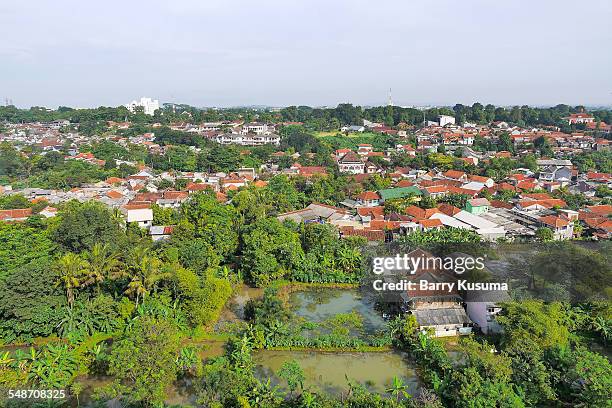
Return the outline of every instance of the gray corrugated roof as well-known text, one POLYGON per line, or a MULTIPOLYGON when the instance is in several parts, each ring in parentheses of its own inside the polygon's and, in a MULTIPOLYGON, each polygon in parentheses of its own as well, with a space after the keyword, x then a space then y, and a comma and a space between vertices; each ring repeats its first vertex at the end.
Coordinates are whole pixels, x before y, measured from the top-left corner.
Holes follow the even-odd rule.
POLYGON ((509 301, 510 297, 507 291, 499 290, 476 290, 472 291, 466 291, 465 296, 465 302, 502 302, 509 301))
POLYGON ((417 309, 412 312, 420 326, 425 326, 449 325, 454 324, 466 324, 471 322, 464 309, 460 307, 453 308, 425 309, 417 309))

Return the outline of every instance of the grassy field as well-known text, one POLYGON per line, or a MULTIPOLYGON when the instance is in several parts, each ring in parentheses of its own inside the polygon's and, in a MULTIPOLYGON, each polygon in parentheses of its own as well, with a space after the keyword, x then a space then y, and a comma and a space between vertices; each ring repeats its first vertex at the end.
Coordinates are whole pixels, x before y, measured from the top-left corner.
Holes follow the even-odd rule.
POLYGON ((366 132, 362 133, 351 133, 347 135, 336 133, 335 131, 333 135, 324 135, 330 132, 318 132, 317 137, 321 140, 335 149, 342 149, 346 148, 356 150, 359 144, 370 144, 378 151, 382 151, 393 143, 388 143, 390 136, 382 134, 366 132))
POLYGON ((351 132, 347 134, 343 133, 339 131, 318 131, 314 132, 314 136, 318 138, 322 138, 333 137, 339 135, 344 138, 374 138, 382 136, 380 133, 366 132, 351 132))

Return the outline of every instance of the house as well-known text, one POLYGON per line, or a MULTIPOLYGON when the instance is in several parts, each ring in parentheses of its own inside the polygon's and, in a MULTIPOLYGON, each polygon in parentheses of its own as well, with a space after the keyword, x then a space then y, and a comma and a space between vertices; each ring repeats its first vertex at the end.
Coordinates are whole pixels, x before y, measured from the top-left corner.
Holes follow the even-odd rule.
POLYGON ((539 221, 542 227, 546 227, 551 229, 553 231, 554 239, 557 240, 571 239, 573 236, 573 222, 564 217, 553 215, 541 217, 540 216, 539 221))
POLYGON ((24 221, 32 215, 32 208, 26 208, 24 209, 18 209, 0 210, 0 221, 24 221))
POLYGON ((469 175, 467 179, 471 182, 475 182, 484 184, 487 188, 491 188, 493 187, 495 183, 493 179, 489 177, 476 175, 469 175))
POLYGON ((475 215, 479 215, 487 212, 490 206, 490 202, 485 198, 477 198, 471 199, 466 201, 465 210, 470 213, 475 215))
POLYGON ((400 144, 396 145, 396 152, 401 153, 403 153, 409 156, 414 157, 416 156, 416 151, 412 146, 408 145, 403 145, 400 144))
POLYGON ((589 123, 593 123, 595 119, 594 118, 593 116, 587 113, 582 112, 580 113, 574 113, 569 115, 571 116, 563 118, 568 121, 568 124, 574 124, 589 123))
POLYGON ((479 291, 466 291, 464 296, 465 300, 467 314, 474 323, 474 327, 479 328, 483 334, 498 333, 501 331, 501 326, 496 322, 496 317, 502 310, 501 304, 510 300, 510 297, 506 291, 497 290, 491 291, 477 290, 479 291))
POLYGON ((241 134, 247 134, 251 133, 253 134, 262 135, 268 133, 268 126, 266 123, 252 122, 251 123, 247 123, 242 126, 241 134))
POLYGON ((347 153, 338 160, 338 167, 340 172, 342 173, 359 174, 363 174, 365 169, 365 164, 362 160, 358 155, 351 151, 352 152, 347 153))
POLYGON ((150 203, 135 202, 124 205, 121 209, 126 219, 126 222, 129 223, 135 222, 142 228, 148 228, 152 226, 153 218, 153 212, 150 203))
POLYGON ((437 208, 423 209, 414 205, 412 205, 405 208, 405 213, 410 217, 416 220, 420 220, 427 219, 431 218, 432 216, 441 211, 437 208))
POLYGON ((464 181, 468 178, 465 172, 454 170, 449 170, 442 174, 445 178, 453 180, 464 181))
POLYGON ((541 199, 537 200, 533 199, 529 199, 521 200, 516 203, 516 207, 520 210, 530 212, 543 210, 547 209, 560 208, 567 206, 566 202, 560 199, 549 198, 551 199, 541 199))
POLYGON ((364 126, 356 125, 350 125, 352 126, 344 127, 341 130, 345 132, 358 132, 360 133, 365 131, 365 127, 364 126))
POLYGON ((417 223, 421 225, 423 231, 436 230, 438 230, 444 227, 443 222, 442 224, 441 220, 434 218, 430 218, 432 219, 422 219, 417 221, 417 223))
POLYGON ((550 165, 540 170, 539 177, 540 181, 548 182, 552 182, 569 183, 572 177, 572 173, 571 168, 567 167, 554 166, 550 165))
POLYGON ((365 191, 357 196, 356 199, 357 204, 361 206, 370 207, 379 206, 381 198, 379 194, 375 192, 371 191, 365 191))
POLYGON ((276 145, 280 145, 280 141, 281 137, 279 135, 271 133, 265 133, 261 134, 251 133, 244 134, 240 133, 226 133, 217 135, 214 139, 218 144, 227 145, 233 144, 245 146, 260 146, 268 144, 276 145))
POLYGON ((439 115, 438 118, 438 125, 442 127, 448 124, 453 125, 455 124, 455 117, 446 115, 439 115))
POLYGON ((401 198, 414 197, 416 201, 420 200, 420 196, 423 194, 421 190, 415 186, 411 186, 407 187, 401 187, 385 189, 379 190, 378 192, 381 197, 381 202, 383 203, 387 200, 397 199, 401 198))
POLYGON ((350 214, 346 210, 328 205, 317 203, 312 203, 304 209, 285 213, 278 215, 277 218, 281 222, 289 219, 297 223, 305 222, 306 223, 315 222, 322 223, 327 222, 332 224, 336 221, 342 220, 350 218, 350 214))
POLYGON ((174 226, 151 226, 149 230, 149 233, 153 241, 156 242, 154 241, 166 240, 170 238, 174 228, 174 226))
POLYGON ((359 154, 361 156, 365 156, 372 152, 373 152, 373 148, 371 144, 359 144, 357 154, 359 154))
POLYGON ((423 187, 422 192, 427 196, 431 197, 435 199, 445 196, 449 191, 449 187, 445 185, 435 185, 431 186, 423 187))
POLYGON ((395 295, 388 294, 391 301, 396 304, 399 310, 406 312, 415 316, 420 330, 425 331, 431 330, 436 337, 463 335, 471 334, 471 327, 472 323, 462 306, 462 299, 457 288, 456 279, 451 272, 444 271, 435 262, 431 262, 433 255, 418 248, 406 255, 410 258, 419 258, 423 259, 422 265, 407 273, 391 270, 385 270, 382 276, 384 282, 393 283, 400 281, 414 282, 414 287, 395 295), (432 284, 438 284, 436 288, 421 289, 420 285, 422 281, 432 284), (437 289, 444 283, 455 283, 451 289, 437 289))
POLYGON ((484 183, 473 181, 471 181, 461 186, 462 189, 469 190, 478 193, 486 187, 484 183))

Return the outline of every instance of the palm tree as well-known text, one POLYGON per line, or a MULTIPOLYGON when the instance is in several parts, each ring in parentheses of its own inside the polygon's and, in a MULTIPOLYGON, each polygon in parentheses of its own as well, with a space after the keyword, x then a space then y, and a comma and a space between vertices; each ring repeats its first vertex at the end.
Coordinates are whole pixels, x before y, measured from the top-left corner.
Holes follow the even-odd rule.
POLYGON ((75 289, 80 288, 87 275, 89 264, 86 260, 82 259, 78 254, 68 252, 61 257, 57 262, 56 266, 58 275, 56 283, 57 286, 63 286, 66 292, 67 300, 70 308, 72 308, 74 301, 74 293, 75 289))
POLYGON ((88 261, 89 265, 87 278, 83 283, 83 285, 88 286, 92 284, 96 284, 98 294, 100 290, 100 283, 108 278, 112 278, 117 270, 120 264, 117 253, 111 251, 108 244, 104 244, 96 243, 90 251, 86 251, 83 255, 84 259, 88 261))
POLYGON ((162 268, 162 262, 157 258, 147 254, 148 250, 138 247, 130 254, 129 264, 132 274, 132 278, 125 292, 127 295, 136 295, 136 307, 141 297, 144 299, 150 291, 155 292, 158 282, 171 276, 172 274, 162 268))
POLYGON ((399 403, 399 401, 401 396, 407 399, 412 397, 406 390, 408 387, 404 384, 403 380, 396 376, 394 376, 392 380, 392 386, 385 391, 394 395, 399 403))

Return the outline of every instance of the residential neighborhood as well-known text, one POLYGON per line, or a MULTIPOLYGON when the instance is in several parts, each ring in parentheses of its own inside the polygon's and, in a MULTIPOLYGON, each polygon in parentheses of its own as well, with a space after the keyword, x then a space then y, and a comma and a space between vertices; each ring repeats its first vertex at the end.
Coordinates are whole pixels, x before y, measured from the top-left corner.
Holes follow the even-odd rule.
POLYGON ((612 408, 612 53, 612 1, 388 1, 372 3, 337 1, 33 1, 3 0, 0 11, 0 408, 612 408))

